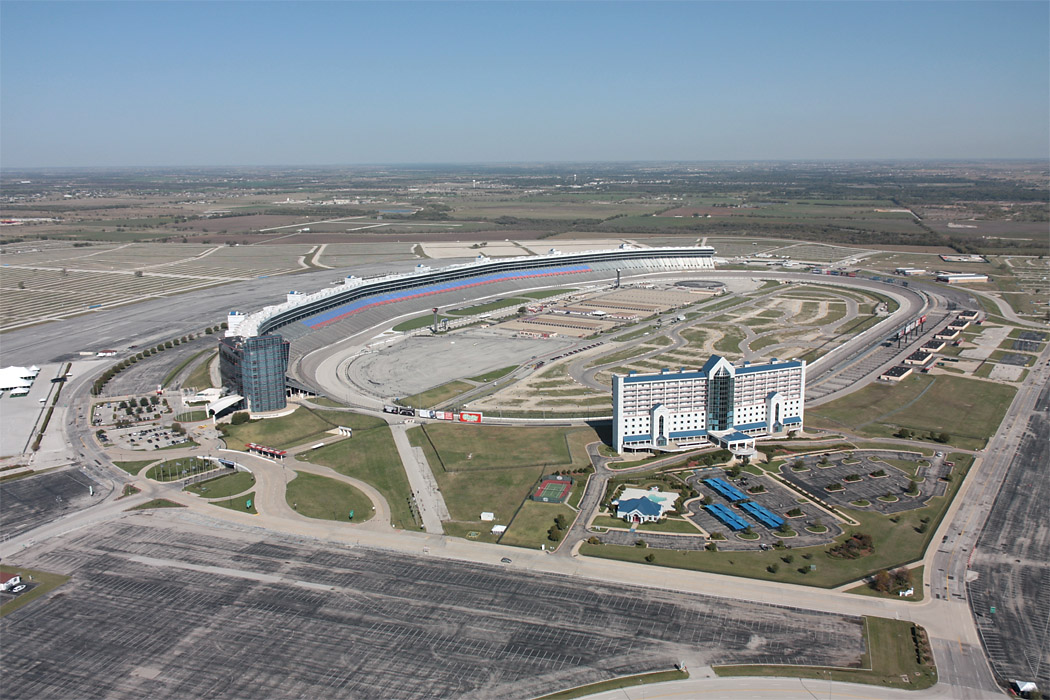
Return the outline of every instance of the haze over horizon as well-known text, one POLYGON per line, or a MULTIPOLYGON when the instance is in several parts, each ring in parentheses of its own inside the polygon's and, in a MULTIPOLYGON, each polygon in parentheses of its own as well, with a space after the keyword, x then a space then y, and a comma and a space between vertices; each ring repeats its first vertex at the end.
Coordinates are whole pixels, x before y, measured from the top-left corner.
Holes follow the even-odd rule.
POLYGON ((1046 2, 854 3, 81 3, 8 1, 0 5, 0 152, 4 169, 39 167, 195 167, 279 164, 308 165, 502 163, 1047 159, 1050 155, 1050 7, 1046 2))

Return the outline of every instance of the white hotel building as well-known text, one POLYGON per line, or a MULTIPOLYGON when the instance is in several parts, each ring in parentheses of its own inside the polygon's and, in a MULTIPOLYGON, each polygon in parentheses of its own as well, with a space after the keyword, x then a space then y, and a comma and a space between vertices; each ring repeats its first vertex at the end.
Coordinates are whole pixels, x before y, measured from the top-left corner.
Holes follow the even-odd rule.
POLYGON ((714 354, 700 370, 662 371, 658 373, 615 375, 613 379, 613 443, 617 451, 632 450, 678 451, 694 448, 710 442, 735 450, 746 450, 754 447, 754 438, 803 428, 806 361, 795 360, 755 364, 745 362, 738 366, 714 354))

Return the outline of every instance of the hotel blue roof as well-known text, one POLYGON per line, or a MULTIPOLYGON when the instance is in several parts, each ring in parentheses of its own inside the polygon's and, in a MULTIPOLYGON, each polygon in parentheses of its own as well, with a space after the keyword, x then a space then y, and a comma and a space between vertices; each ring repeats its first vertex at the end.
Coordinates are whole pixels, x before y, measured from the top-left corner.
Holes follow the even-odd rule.
POLYGON ((659 516, 662 511, 661 506, 655 502, 647 498, 639 498, 619 501, 617 508, 618 518, 622 514, 626 515, 636 511, 647 516, 659 516))

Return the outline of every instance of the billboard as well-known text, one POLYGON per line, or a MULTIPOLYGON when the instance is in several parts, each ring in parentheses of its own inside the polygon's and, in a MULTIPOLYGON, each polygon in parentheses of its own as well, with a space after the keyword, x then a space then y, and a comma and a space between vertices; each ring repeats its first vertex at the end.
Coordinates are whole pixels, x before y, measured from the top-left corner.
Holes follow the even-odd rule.
POLYGON ((459 422, 472 423, 482 423, 482 414, 473 412, 460 412, 458 415, 459 422))

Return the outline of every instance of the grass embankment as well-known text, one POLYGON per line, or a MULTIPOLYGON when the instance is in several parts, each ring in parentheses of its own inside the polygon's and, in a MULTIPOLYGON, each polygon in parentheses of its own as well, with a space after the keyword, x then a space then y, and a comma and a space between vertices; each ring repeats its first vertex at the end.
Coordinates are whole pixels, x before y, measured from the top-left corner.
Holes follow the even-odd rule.
POLYGON ((252 488, 255 484, 254 476, 249 472, 239 472, 228 474, 202 482, 186 486, 184 490, 191 492, 207 499, 228 498, 252 488))
POLYGON ((23 583, 35 583, 34 587, 0 606, 0 617, 5 616, 26 605, 34 600, 43 596, 70 580, 68 576, 3 564, 0 569, 3 574, 17 574, 21 575, 23 583))
POLYGON ((119 468, 132 475, 138 475, 141 470, 146 466, 154 462, 156 460, 145 460, 141 461, 114 461, 113 464, 119 468))
POLYGON ((520 296, 535 300, 547 298, 563 294, 578 291, 574 288, 563 288, 561 289, 540 290, 529 292, 525 292, 519 295, 520 296))
MULTIPOLYGON (((476 426, 439 423, 411 428, 407 434, 412 444, 422 448, 443 494, 453 521, 446 529, 449 534, 460 534, 460 530, 488 533, 493 524, 508 524, 539 477, 556 471, 580 469, 589 465, 585 445, 599 438, 591 428, 580 428, 476 426), (495 522, 480 522, 481 511, 494 512, 495 522)), ((516 526, 512 539, 540 542, 516 526)), ((583 488, 582 475, 578 475, 574 490, 583 488)), ((548 525, 538 531, 545 538, 548 525)))
POLYGON ((912 635, 913 624, 907 621, 865 616, 866 651, 860 669, 847 669, 831 667, 776 665, 757 665, 715 666, 714 671, 719 676, 792 677, 865 684, 911 690, 927 689, 937 683, 937 674, 935 666, 918 663, 916 644, 912 635))
POLYGON ((398 399, 398 403, 416 408, 428 408, 439 405, 473 388, 471 384, 458 380, 445 383, 422 392, 398 399))
POLYGON ((914 375, 894 385, 872 384, 859 391, 808 411, 808 419, 814 427, 837 429, 845 428, 862 435, 876 437, 891 437, 901 428, 919 432, 948 433, 952 445, 966 449, 981 449, 996 431, 1016 392, 1015 387, 948 375, 914 375))
POLYGON ((170 371, 168 373, 165 377, 162 383, 162 387, 165 388, 173 381, 176 376, 188 366, 202 355, 209 351, 205 349, 193 354, 170 371))
POLYGON ((669 670, 624 677, 581 686, 540 697, 536 700, 569 700, 584 697, 603 692, 655 683, 659 683, 680 680, 686 680, 690 677, 688 671, 669 670))
POLYGON ((859 523, 834 540, 833 545, 844 541, 854 533, 863 533, 872 536, 873 552, 855 559, 835 558, 828 555, 825 546, 798 547, 790 550, 750 551, 746 552, 680 551, 625 546, 584 544, 579 551, 584 555, 646 564, 646 556, 652 554, 653 560, 648 564, 829 588, 860 580, 882 569, 893 569, 920 559, 950 502, 959 489, 972 462, 972 456, 955 453, 950 456, 957 464, 945 495, 931 498, 927 506, 893 515, 897 521, 876 512, 841 509, 843 513, 859 523))
POLYGON ((210 370, 210 366, 217 355, 217 351, 213 351, 202 361, 197 366, 187 377, 183 384, 184 387, 190 387, 194 388, 198 391, 213 387, 210 370))
POLYGON ((370 520, 374 515, 372 502, 363 492, 349 484, 335 479, 301 471, 296 471, 296 476, 288 485, 286 491, 286 501, 298 512, 306 517, 336 521, 360 523, 370 520), (352 511, 354 515, 352 519, 348 516, 352 511))
POLYGON ((258 512, 255 507, 255 492, 251 492, 240 496, 224 500, 216 501, 211 501, 210 503, 224 508, 255 514, 258 512), (250 507, 247 503, 251 503, 250 507))
MULTIPOLYGON (((430 326, 433 322, 433 314, 422 315, 402 322, 394 326, 392 330, 396 332, 406 332, 430 326)), ((452 317, 439 314, 438 319, 439 324, 443 320, 451 320, 452 317)))
POLYGON ((240 425, 223 424, 219 427, 223 431, 228 448, 240 450, 248 443, 254 443, 277 449, 285 449, 330 436, 326 433, 341 425, 348 425, 349 416, 356 415, 345 412, 325 411, 301 406, 291 414, 277 418, 253 420, 240 425))
POLYGON ((418 525, 410 509, 411 488, 388 426, 381 418, 345 412, 339 412, 341 424, 353 428, 353 437, 298 455, 299 460, 327 466, 344 475, 356 478, 373 486, 384 496, 390 506, 392 525, 404 529, 417 529, 418 525))

